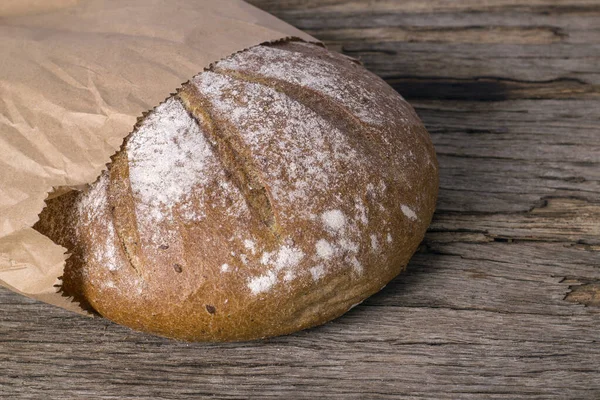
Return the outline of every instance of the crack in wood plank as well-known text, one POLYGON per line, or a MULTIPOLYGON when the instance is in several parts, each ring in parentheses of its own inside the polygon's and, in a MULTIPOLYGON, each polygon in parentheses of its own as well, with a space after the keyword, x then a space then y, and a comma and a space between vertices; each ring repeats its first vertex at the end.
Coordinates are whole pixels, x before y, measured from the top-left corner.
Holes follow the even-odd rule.
POLYGON ((476 77, 472 79, 457 79, 437 77, 430 78, 424 77, 389 77, 385 80, 407 99, 424 100, 432 99, 439 100, 493 101, 501 101, 521 99, 559 99, 582 98, 600 98, 600 85, 591 85, 578 79, 570 78, 560 78, 543 81, 522 81, 514 79, 490 77, 476 77))
POLYGON ((600 307, 600 279, 594 280, 590 279, 586 279, 566 277, 564 281, 571 284, 569 287, 569 291, 564 298, 565 301, 593 307, 600 307))

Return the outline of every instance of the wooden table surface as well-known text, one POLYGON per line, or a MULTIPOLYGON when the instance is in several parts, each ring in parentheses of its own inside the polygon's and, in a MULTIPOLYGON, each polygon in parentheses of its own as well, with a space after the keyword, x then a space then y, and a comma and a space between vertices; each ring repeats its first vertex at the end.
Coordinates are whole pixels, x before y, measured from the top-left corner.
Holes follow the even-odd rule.
POLYGON ((122 398, 311 398, 344 399, 398 398, 465 399, 600 399, 600 0, 430 0, 354 0, 252 0, 254 4, 324 40, 331 48, 359 58, 413 103, 430 132, 437 149, 442 174, 438 210, 427 237, 406 272, 378 294, 333 323, 289 336, 243 344, 185 344, 137 333, 99 318, 87 319, 0 289, 0 394, 1 398, 61 399, 122 398))

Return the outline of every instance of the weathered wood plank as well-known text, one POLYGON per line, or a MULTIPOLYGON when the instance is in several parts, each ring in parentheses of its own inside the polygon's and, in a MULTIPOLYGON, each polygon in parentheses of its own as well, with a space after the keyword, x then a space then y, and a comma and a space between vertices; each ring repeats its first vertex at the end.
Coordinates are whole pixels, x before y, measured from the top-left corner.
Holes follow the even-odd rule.
POLYGON ((463 11, 453 12, 421 13, 407 7, 402 4, 395 9, 387 12, 370 11, 367 17, 361 12, 342 11, 330 14, 325 12, 314 13, 311 9, 280 10, 280 16, 294 19, 297 25, 317 36, 331 45, 338 46, 352 41, 369 42, 405 42, 482 43, 525 44, 575 43, 587 44, 596 42, 599 34, 597 23, 598 11, 592 8, 585 12, 581 12, 571 15, 541 8, 525 13, 515 8, 492 13, 463 11), (531 18, 531 12, 535 13, 535 22, 531 18), (440 36, 439 32, 444 32, 448 36, 440 36))
POLYGON ((304 398, 357 399, 371 398, 442 399, 595 399, 600 398, 600 127, 600 3, 596 0, 535 0, 524 2, 509 0, 436 0, 425 2, 414 0, 254 0, 250 1, 324 40, 329 46, 361 59, 368 68, 382 76, 413 104, 432 135, 439 155, 441 182, 438 210, 428 235, 406 271, 380 292, 333 323, 286 337, 241 344, 185 344, 136 333, 99 318, 83 318, 0 289, 0 397, 39 398, 304 398))
MULTIPOLYGON (((564 301, 570 291, 588 282, 600 281, 600 267, 597 252, 567 243, 526 242, 522 241, 513 242, 475 241, 467 242, 465 238, 461 240, 454 235, 452 243, 442 237, 440 242, 433 233, 428 238, 425 251, 415 256, 411 264, 412 268, 405 276, 390 285, 401 285, 386 297, 378 300, 377 304, 462 309, 473 309, 507 313, 518 313, 567 316, 599 314, 593 317, 600 317, 600 310, 580 307, 564 301), (456 290, 450 291, 451 286, 456 290)), ((573 303, 577 303, 577 298, 572 298, 573 303)))
POLYGON ((405 12, 409 11, 415 13, 430 13, 435 14, 460 11, 472 13, 481 12, 500 12, 504 10, 509 10, 527 13, 539 12, 561 14, 570 14, 599 13, 597 0, 573 0, 566 3, 559 0, 533 0, 526 2, 510 0, 489 0, 482 2, 475 0, 463 0, 459 2, 450 0, 433 0, 426 2, 415 0, 371 0, 367 3, 360 0, 288 0, 284 1, 274 0, 250 0, 249 2, 258 6, 276 15, 284 17, 291 21, 297 12, 310 12, 314 14, 321 14, 332 13, 336 15, 342 15, 348 13, 354 13, 368 15, 378 12, 392 13, 405 12))
POLYGON ((594 342, 597 338, 597 320, 579 316, 560 318, 550 315, 412 306, 362 306, 334 323, 288 337, 252 344, 207 345, 174 343, 136 334, 128 335, 127 330, 102 321, 70 316, 59 310, 48 311, 44 305, 36 311, 47 313, 42 324, 27 323, 18 338, 11 338, 11 356, 3 355, 3 363, 9 362, 13 365, 12 373, 0 376, 2 388, 10 387, 13 394, 46 391, 56 396, 138 396, 167 397, 217 394, 220 398, 238 398, 252 395, 262 397, 306 397, 327 393, 330 398, 392 397, 401 395, 437 398, 479 398, 484 394, 493 398, 509 398, 517 393, 547 398, 582 398, 600 389, 595 366, 600 353, 594 342), (55 336, 47 333, 54 330, 62 333, 55 336), (65 323, 74 325, 65 331, 65 323), (567 365, 575 371, 564 371, 567 365))

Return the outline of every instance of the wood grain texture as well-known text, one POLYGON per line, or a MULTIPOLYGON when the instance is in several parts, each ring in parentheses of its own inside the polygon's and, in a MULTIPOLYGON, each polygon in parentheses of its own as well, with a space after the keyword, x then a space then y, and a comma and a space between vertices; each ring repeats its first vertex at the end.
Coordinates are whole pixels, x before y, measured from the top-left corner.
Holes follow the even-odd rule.
POLYGON ((88 319, 0 290, 0 398, 186 398, 471 399, 600 399, 600 94, 600 3, 596 0, 544 0, 432 1, 252 0, 254 4, 324 40, 332 48, 358 58, 411 101, 431 133, 440 159, 441 187, 438 209, 429 233, 406 272, 380 292, 338 320, 316 329, 262 342, 223 345, 178 343, 137 333, 99 318, 88 319))

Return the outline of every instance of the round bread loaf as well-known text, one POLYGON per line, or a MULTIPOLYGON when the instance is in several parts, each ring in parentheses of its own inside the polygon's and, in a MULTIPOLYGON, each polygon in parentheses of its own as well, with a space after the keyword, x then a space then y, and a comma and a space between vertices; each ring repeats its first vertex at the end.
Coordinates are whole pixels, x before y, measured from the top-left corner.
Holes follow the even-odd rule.
POLYGON ((84 192, 72 192, 49 201, 35 228, 70 250, 63 277, 63 292, 107 318, 138 330, 189 341, 238 341, 291 333, 334 319, 379 290, 403 270, 425 234, 434 212, 438 186, 437 163, 430 137, 410 105, 387 84, 352 59, 301 41, 257 46, 219 61, 184 85, 181 90, 140 120, 105 173, 84 192))

